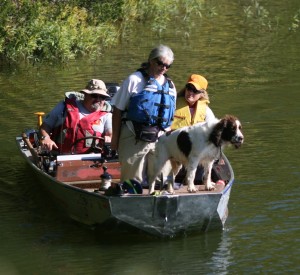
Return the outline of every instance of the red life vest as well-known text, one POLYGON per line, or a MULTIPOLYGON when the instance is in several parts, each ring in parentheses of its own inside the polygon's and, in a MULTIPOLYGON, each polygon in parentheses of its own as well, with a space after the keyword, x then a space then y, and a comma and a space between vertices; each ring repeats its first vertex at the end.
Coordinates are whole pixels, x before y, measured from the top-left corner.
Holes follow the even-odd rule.
POLYGON ((87 115, 81 119, 78 107, 75 99, 65 98, 65 116, 64 123, 53 130, 52 134, 52 138, 56 143, 58 147, 61 154, 80 153, 78 154, 84 153, 88 150, 91 144, 92 139, 82 140, 76 143, 75 147, 73 146, 75 141, 82 138, 92 136, 96 136, 101 137, 102 133, 94 130, 92 126, 100 123, 100 118, 108 112, 97 111, 87 115))

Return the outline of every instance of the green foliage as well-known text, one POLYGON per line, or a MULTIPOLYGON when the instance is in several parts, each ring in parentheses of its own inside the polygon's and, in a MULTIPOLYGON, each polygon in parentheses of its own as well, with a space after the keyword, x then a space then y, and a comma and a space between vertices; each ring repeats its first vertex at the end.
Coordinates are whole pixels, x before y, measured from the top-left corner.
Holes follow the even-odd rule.
MULTIPOLYGON (((200 26, 203 19, 216 16, 223 11, 212 6, 211 1, 203 0, 0 0, 0 58, 12 61, 29 60, 33 62, 44 61, 58 61, 66 62, 71 59, 87 55, 91 57, 100 55, 105 49, 113 46, 121 39, 126 39, 138 24, 144 24, 152 32, 161 38, 169 27, 174 29, 174 35, 180 35, 188 39, 193 28, 200 26)), ((269 31, 279 27, 279 16, 271 17, 269 11, 257 0, 249 0, 250 5, 244 7, 245 23, 250 24, 252 28, 269 31)), ((300 9, 292 19, 290 30, 295 31, 299 28, 300 14, 300 9)))
MULTIPOLYGON (((33 62, 58 60, 64 62, 82 55, 97 56, 106 48, 115 45, 119 38, 125 38, 134 28, 137 22, 150 24, 150 30, 160 36, 178 19, 184 22, 187 29, 181 30, 186 36, 195 23, 194 17, 202 18, 205 0, 89 0, 15 0, 7 1, 3 0, 0 4, 0 57, 12 61, 29 60, 33 62)), ((212 15, 217 13, 212 9, 206 13, 212 15)))
POLYGON ((136 16, 140 22, 147 22, 150 26, 151 30, 159 36, 161 36, 164 31, 171 26, 174 26, 174 20, 178 19, 186 25, 190 29, 193 25, 193 21, 192 19, 196 17, 201 18, 202 16, 202 12, 206 10, 204 6, 205 0, 147 0, 149 1, 142 0, 138 0, 136 7, 136 16))
POLYGON ((299 9, 294 16, 293 16, 291 25, 290 30, 294 32, 295 32, 299 29, 300 19, 300 9, 299 9))
MULTIPOLYGON (((8 60, 17 61, 22 59, 31 61, 52 60, 65 61, 76 58, 81 55, 99 55, 104 48, 115 44, 118 38, 118 31, 113 22, 117 20, 116 15, 116 9, 113 9, 115 2, 105 2, 102 7, 100 3, 96 3, 90 14, 87 8, 83 7, 69 5, 60 1, 59 4, 50 2, 47 6, 44 1, 36 1, 24 0, 22 1, 17 1, 18 5, 7 2, 1 3, 0 22, 0 55, 8 60), (105 14, 104 8, 108 12, 105 14)), ((92 8, 89 4, 88 8, 92 8)))
MULTIPOLYGON (((266 28, 269 30, 272 30, 274 24, 272 22, 269 11, 263 6, 262 6, 258 0, 251 0, 251 5, 244 7, 244 13, 246 17, 246 19, 250 21, 252 20, 255 24, 255 26, 266 28)), ((278 25, 279 17, 275 17, 276 25, 278 25)))

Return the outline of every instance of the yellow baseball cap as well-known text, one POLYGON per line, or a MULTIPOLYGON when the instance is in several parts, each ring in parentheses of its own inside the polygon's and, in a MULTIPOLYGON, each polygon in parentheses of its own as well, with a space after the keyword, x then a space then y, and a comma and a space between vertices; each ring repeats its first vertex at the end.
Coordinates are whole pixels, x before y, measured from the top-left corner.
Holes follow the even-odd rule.
POLYGON ((208 82, 203 76, 195 74, 192 74, 189 78, 187 83, 189 83, 195 86, 196 89, 200 91, 201 90, 206 90, 208 85, 208 82))

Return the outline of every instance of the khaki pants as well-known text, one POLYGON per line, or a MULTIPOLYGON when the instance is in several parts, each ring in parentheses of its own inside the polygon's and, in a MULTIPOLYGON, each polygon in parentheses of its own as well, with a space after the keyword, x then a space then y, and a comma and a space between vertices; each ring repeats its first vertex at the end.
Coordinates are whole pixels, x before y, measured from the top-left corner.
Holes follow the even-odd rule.
MULTIPOLYGON (((154 156, 155 142, 145 142, 140 140, 136 140, 134 133, 128 127, 125 123, 122 125, 121 132, 119 142, 119 151, 118 149, 120 164, 121 162, 121 180, 122 182, 128 179, 134 179, 143 184, 148 184, 147 177, 148 161, 155 161, 154 156)), ((164 181, 168 178, 172 177, 171 167, 168 161, 161 171, 163 175, 164 181)), ((157 181, 160 181, 161 177, 162 176, 158 175, 157 181)))
POLYGON ((140 140, 136 140, 134 133, 130 130, 126 124, 123 124, 121 130, 119 142, 119 149, 118 151, 119 155, 119 159, 121 163, 121 181, 129 179, 134 179, 142 183, 147 183, 147 168, 148 156, 150 152, 154 150, 155 145, 154 141, 153 143, 145 142, 140 140))

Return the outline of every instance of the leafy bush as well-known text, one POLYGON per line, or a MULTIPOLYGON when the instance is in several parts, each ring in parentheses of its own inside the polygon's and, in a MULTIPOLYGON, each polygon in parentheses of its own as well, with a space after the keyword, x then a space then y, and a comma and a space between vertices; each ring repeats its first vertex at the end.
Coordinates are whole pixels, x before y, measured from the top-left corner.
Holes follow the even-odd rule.
MULTIPOLYGON (((147 24, 152 32, 161 37, 167 29, 174 26, 177 20, 181 22, 176 27, 176 33, 188 39, 192 30, 202 17, 212 17, 218 14, 217 8, 212 6, 212 2, 204 0, 84 0, 0 0, 0 58, 11 61, 28 60, 32 62, 56 60, 66 62, 71 59, 86 55, 93 57, 101 54, 104 50, 117 44, 120 39, 126 38, 131 31, 135 28, 137 23, 147 24)), ((245 23, 260 29, 269 31, 277 28, 279 23, 279 16, 272 18, 268 10, 257 0, 242 1, 250 5, 244 6, 243 13, 246 19, 245 23)), ((299 27, 299 10, 293 18, 290 29, 295 32, 299 27)), ((223 11, 219 9, 219 13, 223 11)))
POLYGON ((293 17, 292 20, 292 22, 290 28, 291 31, 295 32, 299 29, 300 21, 300 8, 293 17))
POLYGON ((116 14, 115 3, 121 1, 115 1, 96 3, 94 6, 88 5, 91 11, 84 7, 76 6, 65 3, 70 1, 48 1, 47 5, 42 1, 23 0, 12 2, 8 1, 2 2, 0 13, 0 56, 10 60, 17 61, 21 59, 34 61, 49 60, 67 61, 81 55, 91 54, 94 55, 98 54, 106 47, 115 44, 118 38, 118 29, 114 23, 117 19, 116 14))

